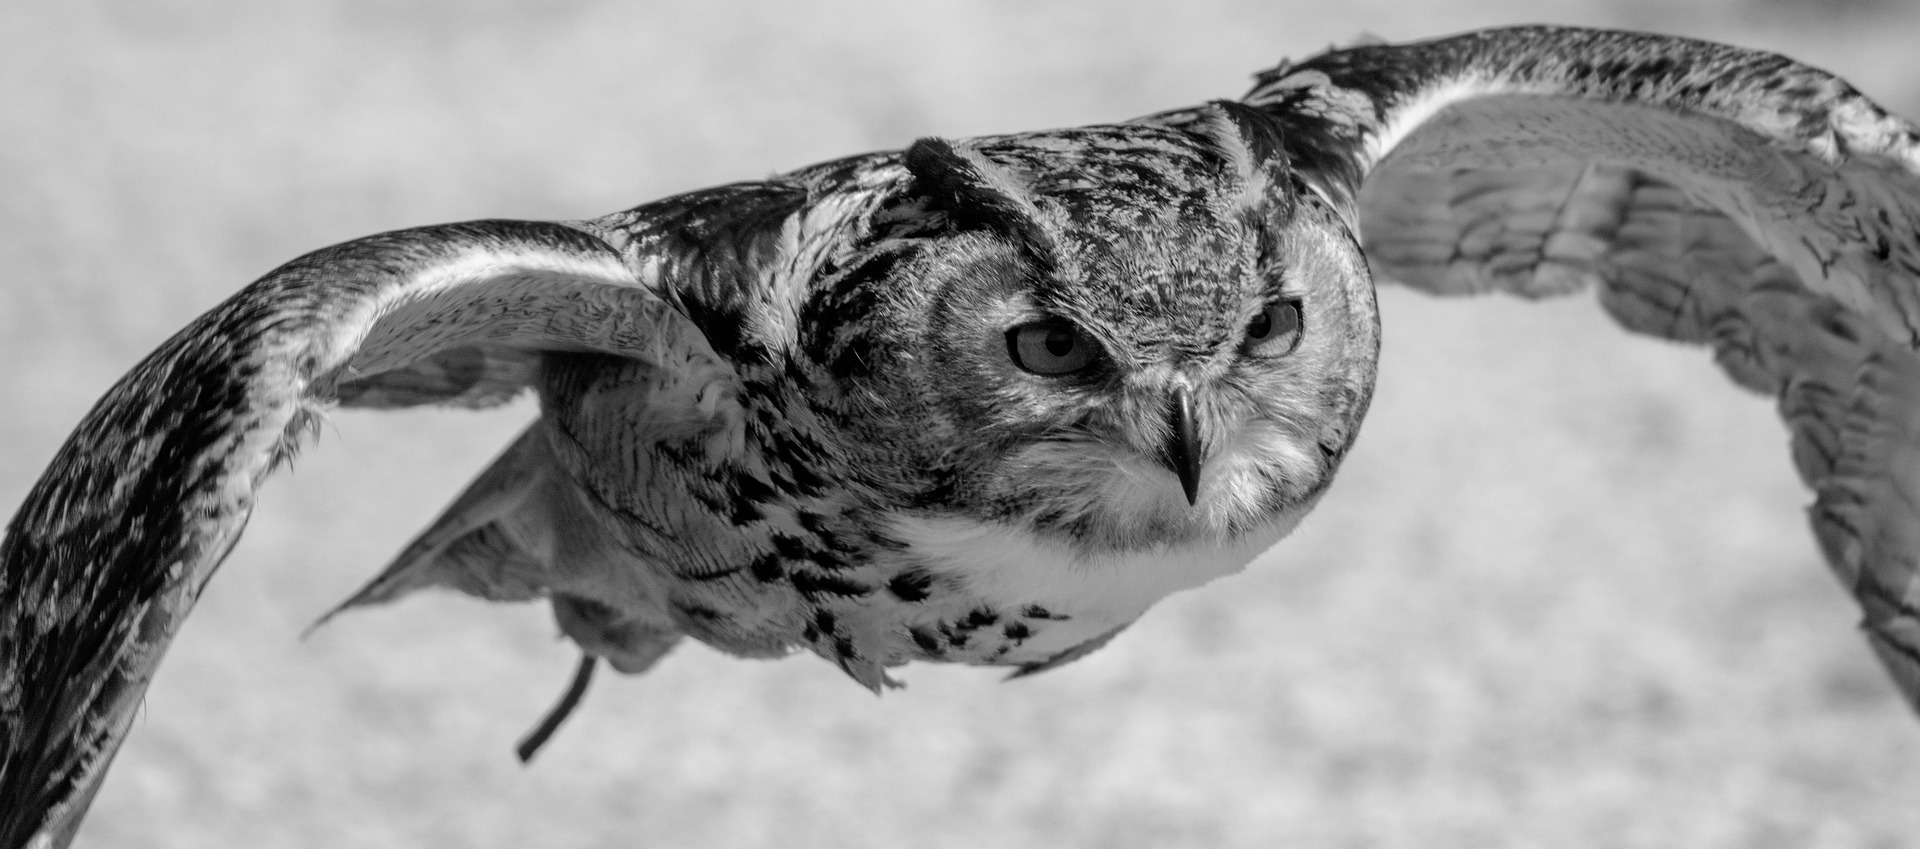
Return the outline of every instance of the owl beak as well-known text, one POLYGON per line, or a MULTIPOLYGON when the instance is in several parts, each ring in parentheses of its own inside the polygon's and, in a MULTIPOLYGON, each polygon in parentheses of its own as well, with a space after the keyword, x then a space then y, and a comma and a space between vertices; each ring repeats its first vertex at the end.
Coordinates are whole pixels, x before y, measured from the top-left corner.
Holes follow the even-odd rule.
POLYGON ((1171 434, 1165 450, 1164 462, 1178 477, 1190 506, 1196 504, 1203 457, 1195 423, 1191 393, 1188 387, 1176 386, 1170 404, 1171 434))

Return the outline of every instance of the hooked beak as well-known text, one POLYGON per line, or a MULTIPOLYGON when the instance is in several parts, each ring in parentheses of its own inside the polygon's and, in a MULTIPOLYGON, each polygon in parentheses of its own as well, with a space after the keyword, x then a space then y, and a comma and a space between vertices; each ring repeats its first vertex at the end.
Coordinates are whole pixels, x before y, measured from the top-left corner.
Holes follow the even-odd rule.
POLYGON ((1179 385, 1174 390, 1170 405, 1171 434, 1165 450, 1164 461, 1178 477, 1190 507, 1196 504, 1203 458, 1195 423, 1190 389, 1179 385))

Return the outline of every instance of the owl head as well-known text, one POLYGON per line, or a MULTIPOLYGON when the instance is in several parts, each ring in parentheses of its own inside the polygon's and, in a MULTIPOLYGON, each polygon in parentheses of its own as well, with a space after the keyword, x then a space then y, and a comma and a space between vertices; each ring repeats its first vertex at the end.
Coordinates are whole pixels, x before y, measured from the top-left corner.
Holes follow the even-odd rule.
POLYGON ((872 422, 857 450, 888 453, 869 467, 899 469, 913 504, 1016 524, 1090 552, 1235 538, 1310 507, 1352 440, 1368 400, 1377 353, 1377 318, 1369 272, 1340 210, 1291 175, 1278 128, 1258 111, 1215 103, 1186 128, 1125 124, 956 142, 925 138, 901 153, 896 182, 864 217, 865 236, 819 284, 809 310, 827 321, 803 322, 803 347, 834 380, 844 421, 872 422))

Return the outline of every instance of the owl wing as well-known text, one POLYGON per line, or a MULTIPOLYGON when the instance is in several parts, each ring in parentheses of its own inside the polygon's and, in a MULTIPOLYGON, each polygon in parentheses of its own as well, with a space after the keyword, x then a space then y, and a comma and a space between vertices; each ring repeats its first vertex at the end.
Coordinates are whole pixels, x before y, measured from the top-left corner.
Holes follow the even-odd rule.
POLYGON ((0 545, 0 801, 0 847, 63 846, 70 838, 124 735, 158 661, 204 585, 241 533, 260 483, 289 457, 332 402, 388 407, 437 402, 481 406, 503 400, 535 380, 542 351, 601 352, 704 375, 717 386, 732 376, 699 329, 651 288, 680 258, 647 253, 649 244, 612 229, 539 222, 483 221, 393 232, 326 248, 283 265, 187 326, 122 378, 81 421, 10 523, 0 545), (626 257, 607 240, 624 242, 626 257))
POLYGON ((1920 710, 1920 154, 1914 125, 1889 114, 1838 78, 1780 56, 1692 40, 1622 32, 1530 27, 1489 30, 1420 43, 1339 49, 1264 72, 1245 100, 1281 120, 1297 183, 1357 217, 1357 229, 1375 274, 1431 293, 1458 294, 1500 291, 1536 298, 1595 286, 1605 310, 1630 330, 1708 346, 1736 383, 1775 396, 1790 431, 1794 465, 1817 496, 1810 513, 1814 536, 1835 573, 1862 605, 1867 638, 1911 704, 1920 710))

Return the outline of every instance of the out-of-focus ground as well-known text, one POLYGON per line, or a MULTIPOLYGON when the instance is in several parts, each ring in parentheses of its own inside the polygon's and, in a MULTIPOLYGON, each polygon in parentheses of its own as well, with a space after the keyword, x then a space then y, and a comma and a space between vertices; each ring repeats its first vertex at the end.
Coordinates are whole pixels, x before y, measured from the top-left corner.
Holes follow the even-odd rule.
MULTIPOLYGON (((689 646, 642 679, 608 677, 530 770, 509 749, 560 691, 574 659, 538 606, 494 607, 441 595, 342 618, 303 643, 298 631, 385 562, 532 413, 340 413, 296 469, 269 484, 250 528, 174 647, 78 843, 79 847, 716 846, 1896 847, 1920 838, 1920 730, 1854 632, 1855 612, 1814 552, 1771 403, 1733 390, 1700 352, 1624 336, 1584 297, 1549 305, 1437 301, 1386 290, 1383 375, 1372 416, 1340 482, 1301 531, 1245 574, 1173 599, 1090 660, 1014 685, 988 670, 908 668, 909 689, 876 699, 815 658, 745 663, 689 646)), ((13 0, 0 9, 0 508, 11 512, 69 427, 117 375, 188 319, 276 264, 318 246, 384 229, 477 217, 584 218, 658 196, 938 134, 965 135, 1110 120, 1242 92, 1251 71, 1366 32, 1396 40, 1533 20, 1655 29, 1782 51, 1840 73, 1902 113, 1920 108, 1920 15, 1890 2, 1519 2, 674 2, 100 2, 13 0)))

